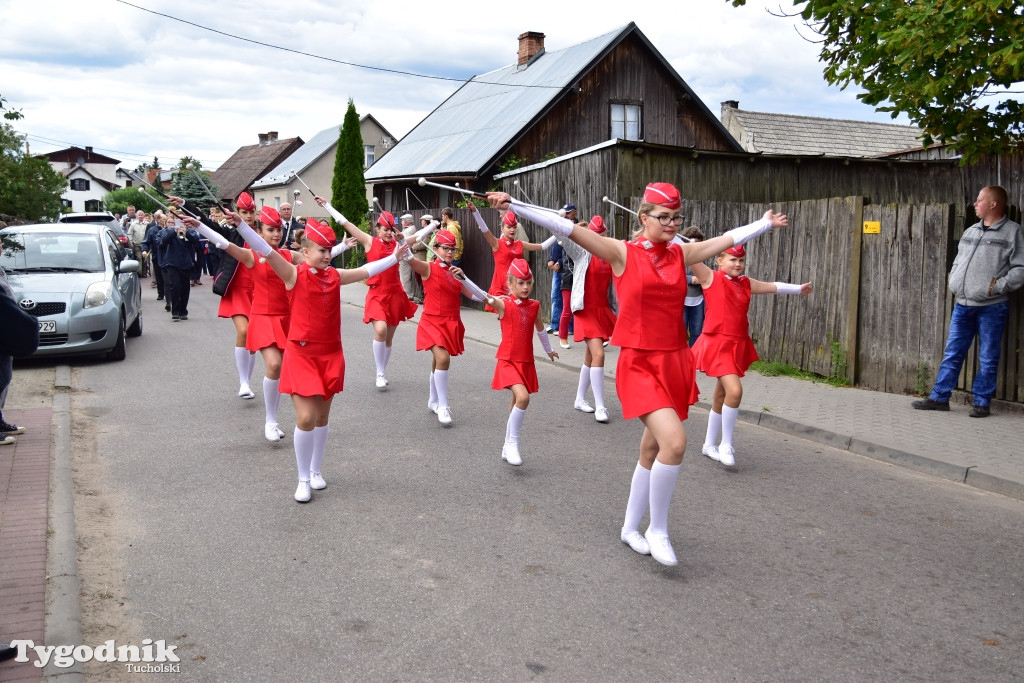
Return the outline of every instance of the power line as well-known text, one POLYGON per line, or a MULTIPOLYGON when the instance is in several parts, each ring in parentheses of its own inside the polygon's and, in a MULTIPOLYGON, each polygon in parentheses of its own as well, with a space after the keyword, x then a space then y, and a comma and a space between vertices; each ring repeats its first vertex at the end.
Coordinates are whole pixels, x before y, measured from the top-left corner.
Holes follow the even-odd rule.
MULTIPOLYGON (((361 64, 327 57, 264 42, 230 33, 133 4, 124 0, 115 0, 120 3, 145 12, 237 40, 338 64, 359 68, 419 78, 465 83, 471 79, 439 76, 412 72, 384 67, 361 64)), ((472 81, 476 83, 514 87, 552 89, 560 89, 564 86, 528 84, 515 84, 480 81, 472 81)))

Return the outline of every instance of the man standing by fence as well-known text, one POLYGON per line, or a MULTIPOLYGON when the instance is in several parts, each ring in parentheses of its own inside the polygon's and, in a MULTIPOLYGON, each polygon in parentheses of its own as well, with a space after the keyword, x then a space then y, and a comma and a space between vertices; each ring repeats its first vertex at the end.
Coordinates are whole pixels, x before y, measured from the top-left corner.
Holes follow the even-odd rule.
POLYGON ((1008 318, 1008 294, 1024 286, 1024 233, 1018 223, 1008 220, 1006 213, 1008 199, 1006 190, 998 185, 981 189, 973 209, 980 220, 965 231, 959 243, 958 251, 949 275, 949 287, 956 297, 944 353, 931 394, 927 399, 912 402, 914 409, 948 411, 951 393, 957 382, 965 356, 974 338, 978 335, 979 365, 972 387, 973 401, 970 417, 987 417, 990 413, 990 402, 995 391, 1002 338, 1008 318))

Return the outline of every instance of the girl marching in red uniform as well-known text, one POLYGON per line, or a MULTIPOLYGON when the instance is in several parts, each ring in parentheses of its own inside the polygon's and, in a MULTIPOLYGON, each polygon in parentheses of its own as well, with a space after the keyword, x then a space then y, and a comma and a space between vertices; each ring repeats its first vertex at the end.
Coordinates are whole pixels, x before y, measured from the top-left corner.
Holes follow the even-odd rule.
MULTIPOLYGON (((372 324, 374 330, 373 353, 376 366, 376 386, 380 391, 387 388, 386 370, 391 354, 393 338, 399 322, 413 318, 418 306, 409 299, 402 286, 398 269, 390 269, 367 280, 368 290, 365 301, 363 322, 372 324)), ((349 222, 339 220, 341 214, 328 204, 326 200, 318 196, 315 200, 328 211, 363 247, 368 261, 375 261, 392 254, 397 245, 396 236, 400 234, 393 215, 384 210, 378 219, 377 236, 371 236, 349 222)))
POLYGON ((456 237, 452 232, 442 229, 435 234, 434 240, 437 258, 429 262, 414 259, 409 262, 414 271, 422 278, 424 290, 424 304, 417 331, 416 350, 430 350, 432 354, 428 404, 428 408, 436 414, 440 423, 447 428, 453 423, 448 400, 450 357, 460 355, 464 350, 464 326, 461 320, 461 296, 464 291, 467 297, 477 300, 484 300, 487 295, 466 278, 462 270, 452 264, 457 244, 456 237))
MULTIPOLYGON (((510 265, 514 260, 523 258, 525 252, 546 250, 557 239, 553 237, 541 244, 525 242, 515 238, 519 225, 514 212, 508 211, 503 214, 501 229, 501 239, 495 237, 490 231, 472 200, 467 200, 467 208, 471 211, 479 229, 492 250, 494 261, 494 269, 490 286, 487 291, 488 295, 495 297, 509 294, 509 281, 507 277, 510 265)), ((487 310, 495 312, 488 303, 487 310)))
POLYGON ((678 563, 668 535, 668 512, 686 445, 686 435, 682 423, 697 398, 695 371, 683 321, 683 309, 686 292, 685 265, 700 262, 736 244, 740 244, 773 227, 786 225, 787 219, 769 210, 762 220, 707 241, 681 245, 671 243, 683 221, 680 196, 676 188, 663 182, 648 185, 638 212, 640 230, 633 241, 625 242, 606 237, 543 210, 524 205, 504 193, 489 193, 488 198, 494 208, 510 207, 517 213, 574 242, 610 264, 619 300, 619 311, 611 342, 621 347, 617 368, 616 385, 625 420, 638 417, 644 425, 638 462, 635 468, 620 538, 639 554, 651 554, 658 562, 670 566, 678 563), (649 510, 651 524, 642 536, 638 526, 649 510))
MULTIPOLYGON (((597 422, 608 423, 608 416, 604 401, 604 345, 611 338, 616 319, 612 306, 615 294, 612 285, 612 270, 608 262, 590 253, 572 241, 566 241, 562 247, 574 263, 573 280, 570 305, 574 321, 574 338, 576 342, 583 340, 586 346, 584 362, 581 368, 574 408, 586 413, 594 413, 597 422), (586 399, 588 388, 593 390, 594 406, 590 405, 586 399)), ((602 236, 606 229, 601 216, 594 216, 586 228, 602 236)))
POLYGON ((323 489, 327 485, 321 474, 321 466, 327 440, 329 415, 334 395, 344 390, 344 358, 341 341, 340 286, 372 277, 393 266, 409 252, 404 244, 388 257, 368 263, 362 268, 347 270, 331 268, 330 263, 337 250, 333 230, 312 219, 307 220, 302 246, 302 262, 297 266, 243 222, 237 214, 229 214, 254 251, 264 258, 282 282, 288 294, 291 310, 287 347, 281 372, 281 392, 291 394, 296 414, 294 444, 299 482, 294 497, 297 502, 309 502, 312 489, 323 489))
POLYGON ((716 260, 719 269, 713 271, 702 263, 690 266, 694 275, 702 285, 707 312, 702 333, 693 348, 697 369, 717 379, 702 453, 729 468, 735 467, 735 453, 732 443, 733 433, 742 396, 741 378, 758 356, 749 334, 748 312, 751 294, 798 294, 806 296, 812 292, 812 283, 795 284, 762 282, 744 276, 746 250, 741 246, 735 246, 719 254, 716 260), (722 441, 716 445, 720 433, 722 441))
MULTIPOLYGON (((244 399, 252 399, 256 397, 251 388, 251 377, 256 358, 255 352, 248 350, 246 343, 249 315, 251 310, 254 284, 250 269, 239 266, 238 261, 230 255, 226 258, 222 257, 218 271, 213 278, 213 292, 222 296, 218 309, 218 317, 231 319, 236 329, 235 360, 239 378, 238 396, 244 399)), ((236 207, 239 214, 248 224, 255 224, 256 214, 256 205, 251 195, 243 191, 236 200, 236 207)), ((245 242, 226 226, 223 236, 238 246, 243 247, 245 242)))
POLYGON ((559 356, 552 349, 542 323, 538 317, 540 302, 529 298, 534 282, 528 263, 520 257, 509 263, 506 285, 511 294, 497 297, 488 296, 488 303, 495 311, 501 324, 502 338, 495 357, 498 359, 491 385, 493 389, 509 389, 512 393, 512 400, 501 457, 511 465, 522 465, 519 449, 519 436, 525 413, 530 401, 530 394, 538 392, 538 385, 531 332, 535 332, 549 358, 553 360, 559 356))

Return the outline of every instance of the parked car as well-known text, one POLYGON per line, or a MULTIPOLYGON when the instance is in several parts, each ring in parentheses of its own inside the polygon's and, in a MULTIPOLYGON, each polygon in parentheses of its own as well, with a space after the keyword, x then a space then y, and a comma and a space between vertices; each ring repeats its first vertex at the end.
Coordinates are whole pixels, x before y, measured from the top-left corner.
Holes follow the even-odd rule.
POLYGON ((132 252, 120 245, 113 230, 107 226, 89 223, 73 224, 58 223, 16 226, 0 230, 0 260, 19 306, 39 320, 40 342, 35 356, 103 353, 110 360, 123 360, 126 355, 126 338, 142 335, 142 300, 138 261, 132 259, 132 252))
POLYGON ((130 249, 131 244, 120 222, 108 211, 100 211, 98 212, 80 212, 61 214, 57 221, 59 223, 75 224, 82 223, 102 224, 108 227, 113 231, 121 245, 130 249))

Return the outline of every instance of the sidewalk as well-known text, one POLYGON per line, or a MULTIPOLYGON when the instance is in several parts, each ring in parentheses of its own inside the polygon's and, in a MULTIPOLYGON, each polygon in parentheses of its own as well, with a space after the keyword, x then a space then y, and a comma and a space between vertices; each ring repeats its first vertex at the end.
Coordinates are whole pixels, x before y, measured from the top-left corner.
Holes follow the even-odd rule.
MULTIPOLYGON (((915 411, 911 406, 913 397, 851 388, 836 388, 829 385, 785 377, 766 377, 752 371, 743 378, 743 397, 739 417, 743 421, 967 485, 1024 500, 1024 445, 1021 440, 1024 418, 1017 414, 1000 414, 996 405, 992 417, 980 419, 968 418, 969 406, 953 405, 949 413, 915 411)), ((500 342, 500 330, 493 314, 464 307, 461 316, 466 329, 466 338, 495 346, 500 342)), ((584 344, 572 343, 571 349, 561 349, 552 335, 552 345, 559 354, 556 364, 576 374, 582 364, 584 344)), ((362 308, 367 289, 361 282, 342 287, 342 302, 362 308)), ((709 411, 714 380, 698 373, 701 398, 696 407, 709 411)), ((618 349, 610 344, 606 349, 606 376, 614 380, 618 349)), ((614 389, 608 385, 605 392, 614 403, 614 389)), ((699 441, 703 435, 691 435, 691 441, 699 441)), ((539 346, 534 351, 544 356, 539 346)))

